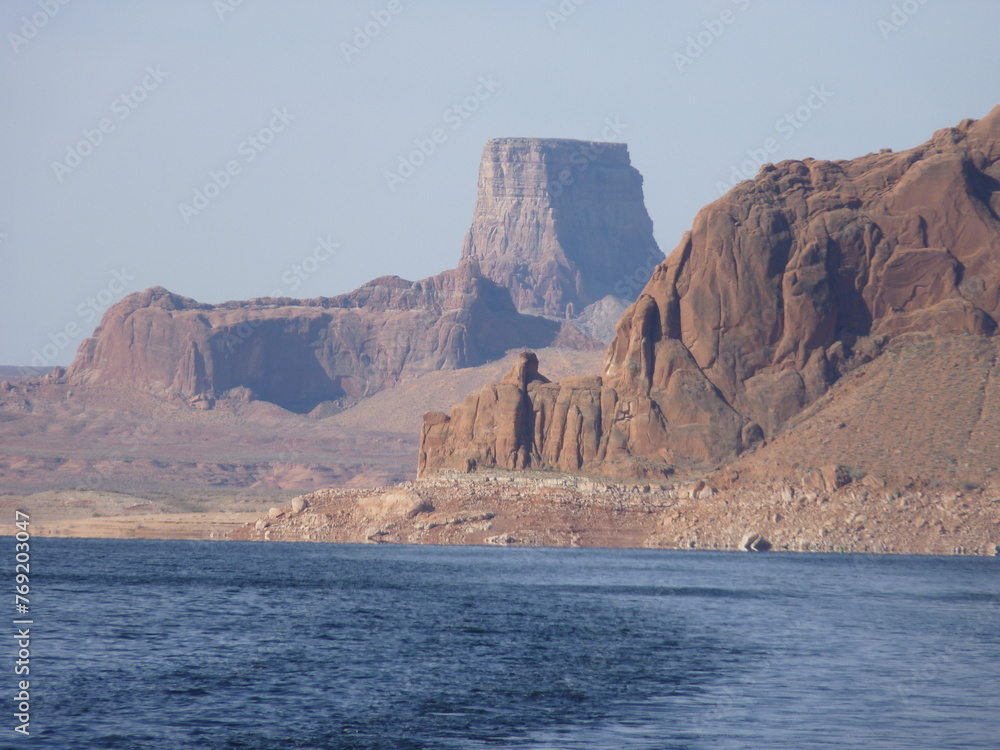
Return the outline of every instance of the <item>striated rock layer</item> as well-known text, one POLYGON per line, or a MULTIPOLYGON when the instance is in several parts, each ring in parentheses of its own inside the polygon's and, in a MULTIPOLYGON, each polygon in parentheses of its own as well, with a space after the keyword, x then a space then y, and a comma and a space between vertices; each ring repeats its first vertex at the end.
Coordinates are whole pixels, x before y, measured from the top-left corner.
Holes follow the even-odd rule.
POLYGON ((785 423, 826 392, 841 375, 879 356, 887 342, 906 333, 994 335, 1000 310, 1000 106, 983 119, 938 131, 928 143, 902 153, 883 152, 848 161, 802 160, 764 166, 755 179, 740 184, 698 213, 693 226, 621 319, 601 376, 548 383, 537 374, 537 361, 527 354, 504 382, 489 386, 452 409, 451 414, 428 413, 422 430, 419 468, 421 475, 445 468, 470 470, 482 467, 559 469, 627 476, 664 474, 677 467, 716 465, 777 434, 785 423))
POLYGON ((83 343, 67 376, 73 385, 128 385, 156 393, 184 397, 205 405, 237 388, 243 397, 250 395, 302 413, 325 401, 351 402, 389 386, 407 375, 479 365, 501 357, 516 346, 545 346, 556 343, 585 349, 594 343, 571 326, 516 312, 507 292, 482 276, 474 262, 463 262, 459 268, 415 283, 391 276, 380 278, 339 297, 304 300, 267 298, 216 305, 202 304, 158 287, 130 295, 107 311, 93 336, 83 343))
POLYGON ((652 235, 652 223, 644 205, 641 174, 631 166, 626 144, 553 139, 503 138, 489 141, 484 148, 472 225, 466 237, 462 257, 478 261, 484 275, 510 290, 517 309, 570 318, 608 295, 632 301, 663 256, 652 235))

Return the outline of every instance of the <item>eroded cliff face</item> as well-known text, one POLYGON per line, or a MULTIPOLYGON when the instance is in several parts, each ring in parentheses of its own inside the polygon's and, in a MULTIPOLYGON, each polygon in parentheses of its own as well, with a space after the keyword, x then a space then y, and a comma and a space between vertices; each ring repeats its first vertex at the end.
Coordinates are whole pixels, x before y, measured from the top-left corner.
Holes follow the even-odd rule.
POLYGON ((83 343, 67 375, 71 383, 82 385, 125 385, 206 404, 236 388, 246 388, 254 396, 302 413, 327 400, 349 403, 391 385, 409 374, 479 365, 503 356, 507 350, 531 341, 535 347, 557 343, 586 348, 594 343, 571 327, 537 317, 518 314, 505 290, 481 276, 474 262, 464 262, 459 268, 415 283, 395 277, 382 277, 340 297, 303 300, 269 298, 207 306, 159 287, 129 296, 108 310, 94 335, 83 343))
POLYGON ((350 403, 392 385, 409 374, 479 365, 500 358, 511 348, 557 346, 591 350, 610 338, 607 310, 632 300, 662 256, 652 236, 652 225, 642 201, 641 176, 630 165, 626 145, 545 139, 499 139, 487 143, 480 173, 478 201, 459 268, 415 283, 394 277, 379 278, 347 295, 312 300, 262 299, 216 305, 201 304, 158 287, 131 296, 109 309, 92 337, 83 343, 68 375, 73 384, 115 384, 186 398, 204 407, 236 388, 247 388, 252 396, 303 412, 326 400, 350 403), (579 315, 587 305, 599 301, 577 325, 557 323, 529 313, 565 318, 579 315))
POLYGON ((883 152, 848 161, 789 161, 763 167, 755 179, 742 183, 697 214, 694 224, 620 321, 601 376, 552 384, 537 379, 537 365, 528 355, 503 384, 491 385, 445 414, 428 413, 423 428, 419 470, 537 467, 625 476, 657 475, 677 467, 717 465, 778 432, 787 421, 823 394, 840 375, 878 356, 888 340, 911 331, 992 336, 1000 314, 1000 106, 985 118, 938 131, 927 144, 901 153, 883 152))
MULTIPOLYGON (((496 467, 506 469, 549 469, 572 473, 580 471, 596 472, 612 476, 661 478, 670 474, 674 467, 694 461, 713 464, 742 449, 741 436, 745 420, 719 398, 703 375, 693 366, 676 372, 667 393, 643 393, 620 391, 601 376, 581 376, 552 383, 538 373, 538 359, 528 351, 502 382, 487 386, 452 409, 450 415, 431 411, 424 416, 418 464, 418 477, 443 469, 466 471, 496 467), (663 409, 657 399, 669 394, 675 403, 663 409)), ((751 431, 747 439, 757 439, 751 431)))
POLYGON ((626 144, 552 139, 505 138, 488 141, 484 149, 472 225, 465 239, 462 258, 477 260, 485 276, 509 289, 518 309, 562 317, 578 315, 588 306, 609 295, 632 301, 654 267, 664 258, 653 237, 652 224, 643 201, 641 174, 631 166, 626 144))

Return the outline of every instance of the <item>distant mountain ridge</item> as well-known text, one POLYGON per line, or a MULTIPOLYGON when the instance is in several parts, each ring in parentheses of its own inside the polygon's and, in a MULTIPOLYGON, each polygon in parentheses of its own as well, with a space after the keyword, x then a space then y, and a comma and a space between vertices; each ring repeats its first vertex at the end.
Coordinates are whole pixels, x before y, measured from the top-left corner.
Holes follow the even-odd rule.
POLYGON ((503 357, 507 350, 520 346, 548 346, 554 343, 576 348, 593 348, 596 344, 570 325, 516 312, 506 291, 481 276, 473 263, 463 263, 459 268, 415 283, 395 277, 381 277, 344 296, 306 300, 266 298, 211 306, 175 295, 160 287, 132 295, 108 310, 93 337, 84 342, 66 376, 73 385, 127 385, 162 394, 180 396, 206 408, 223 395, 258 398, 297 412, 308 412, 322 402, 339 401, 346 405, 391 386, 409 374, 474 366, 503 357))
POLYGON ((521 138, 491 140, 484 150, 476 208, 459 267, 413 283, 391 275, 374 280, 345 295, 307 300, 271 298, 207 305, 156 287, 128 296, 107 310, 93 336, 82 343, 66 375, 71 385, 116 385, 184 399, 202 408, 211 408, 216 399, 229 396, 267 400, 296 412, 306 412, 327 401, 346 406, 416 374, 481 365, 500 358, 512 348, 559 346, 578 349, 600 348, 611 337, 608 310, 620 310, 638 290, 635 280, 646 279, 662 256, 652 236, 652 225, 643 203, 640 174, 630 165, 625 144, 521 138))

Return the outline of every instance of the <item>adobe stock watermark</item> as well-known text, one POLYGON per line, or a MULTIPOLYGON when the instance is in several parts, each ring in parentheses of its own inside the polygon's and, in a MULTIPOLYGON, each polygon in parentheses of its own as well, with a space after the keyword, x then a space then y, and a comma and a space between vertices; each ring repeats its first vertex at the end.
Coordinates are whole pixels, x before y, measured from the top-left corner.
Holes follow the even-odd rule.
POLYGON ((22 16, 21 20, 20 33, 8 32, 8 39, 15 54, 19 53, 20 49, 37 36, 42 28, 46 27, 51 20, 59 13, 62 7, 68 4, 71 0, 41 0, 37 3, 39 9, 29 16, 22 16))
POLYGON ((395 17, 402 13, 404 8, 400 0, 390 0, 384 8, 371 11, 371 19, 360 25, 354 27, 353 34, 350 42, 341 42, 340 48, 348 64, 352 63, 353 59, 359 55, 391 24, 395 17))
POLYGON ((416 148, 405 155, 399 155, 396 169, 392 171, 386 170, 384 176, 389 191, 393 192, 408 179, 456 132, 461 129, 467 120, 479 109, 482 104, 490 99, 501 85, 491 74, 478 77, 478 84, 472 93, 447 108, 442 115, 443 124, 449 127, 436 127, 424 138, 418 138, 414 140, 416 148))
POLYGON ((654 271, 664 259, 664 255, 656 245, 648 248, 648 252, 646 260, 634 268, 631 272, 627 273, 615 283, 614 292, 617 297, 631 301, 636 300, 651 278, 654 271))
POLYGON ((739 182, 753 178, 764 164, 773 161, 772 156, 780 151, 782 144, 792 139, 796 134, 835 94, 824 84, 820 86, 812 86, 810 93, 804 102, 793 110, 785 113, 773 126, 778 137, 772 136, 765 139, 759 147, 747 149, 748 159, 733 166, 728 180, 719 180, 716 185, 719 195, 723 195, 739 182))
POLYGON ((213 7, 220 21, 224 22, 227 15, 236 11, 236 9, 242 5, 243 0, 213 0, 213 7))
POLYGON ((202 185, 193 189, 191 203, 182 202, 178 204, 179 213, 185 224, 190 224, 191 220, 201 214, 232 182, 233 178, 241 174, 244 166, 254 162, 261 153, 274 141, 277 134, 285 130, 296 117, 283 108, 272 108, 272 116, 266 125, 239 143, 236 152, 243 160, 231 159, 218 171, 210 170, 208 174, 208 180, 202 185))
POLYGON ((698 59, 722 36, 726 29, 736 21, 739 13, 746 11, 751 6, 751 0, 731 0, 734 8, 725 8, 714 18, 704 21, 702 30, 686 38, 686 45, 683 52, 675 51, 672 58, 679 72, 683 71, 698 59))
POLYGON ((629 126, 621 121, 619 117, 605 119, 605 126, 597 140, 583 143, 570 155, 569 160, 572 168, 562 169, 549 184, 547 189, 552 197, 559 197, 565 188, 573 184, 579 176, 583 172, 603 153, 609 143, 614 143, 629 126))
POLYGON ((904 0, 904 2, 892 5, 892 10, 888 17, 878 20, 877 27, 884 41, 888 40, 892 35, 900 31, 910 20, 915 14, 925 6, 928 0, 904 0))
POLYGON ((291 264, 287 270, 281 275, 281 280, 285 287, 272 290, 270 297, 291 296, 287 293, 297 291, 301 285, 319 270, 320 266, 332 257, 335 251, 340 248, 340 244, 333 241, 332 236, 328 235, 324 237, 317 237, 316 242, 310 253, 303 257, 299 262, 291 264))
POLYGON ((45 368, 52 367, 55 361, 63 351, 73 344, 75 339, 87 330, 82 326, 92 326, 106 309, 128 289, 128 283, 134 281, 135 277, 129 274, 124 266, 119 270, 113 270, 106 285, 94 295, 87 297, 76 306, 77 319, 68 321, 60 330, 48 333, 49 342, 39 349, 33 349, 31 353, 31 368, 45 368))
POLYGON ((545 16, 552 30, 556 30, 558 26, 568 21, 587 0, 561 0, 557 7, 546 11, 545 16))
POLYGON ((156 416, 149 416, 135 426, 129 434, 123 434, 119 439, 127 448, 117 448, 93 466, 93 470, 84 477, 76 485, 74 489, 79 492, 99 490, 113 478, 111 469, 116 463, 134 456, 146 441, 160 429, 160 419, 156 416))
POLYGON ((152 92, 156 90, 169 75, 158 65, 154 67, 147 66, 140 82, 128 91, 115 98, 110 105, 111 114, 116 117, 103 117, 94 128, 84 128, 81 132, 83 138, 75 144, 66 147, 66 154, 63 161, 53 161, 51 166, 58 182, 62 183, 67 175, 72 173, 104 143, 106 136, 116 131, 117 124, 125 120, 152 92))
MULTIPOLYGON (((300 288, 302 284, 317 272, 322 264, 329 260, 341 246, 333 240, 331 234, 324 237, 318 237, 311 251, 299 261, 290 265, 282 274, 280 278, 283 285, 271 290, 268 296, 272 298, 281 298, 288 297, 300 288)), ((255 332, 264 322, 264 318, 257 318, 242 321, 236 326, 227 330, 222 338, 222 342, 230 354, 253 336, 255 332)))
MULTIPOLYGON (((919 706, 926 698, 929 687, 937 683, 954 668, 953 659, 962 657, 965 646, 954 642, 949 642, 926 658, 921 658, 918 663, 913 665, 908 676, 899 675, 895 683, 897 699, 904 707, 919 706)), ((1000 614, 1000 606, 993 602, 981 603, 963 611, 957 623, 961 630, 994 634, 997 618, 1000 614)))

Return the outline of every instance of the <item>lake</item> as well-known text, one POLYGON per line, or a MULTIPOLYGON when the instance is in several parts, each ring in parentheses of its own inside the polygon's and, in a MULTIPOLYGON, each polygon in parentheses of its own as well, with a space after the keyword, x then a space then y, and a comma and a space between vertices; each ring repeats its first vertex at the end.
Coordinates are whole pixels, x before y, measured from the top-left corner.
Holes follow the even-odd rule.
MULTIPOLYGON (((19 736, 9 709, 0 747, 185 750, 263 748, 656 748, 997 748, 1000 744, 1000 559, 617 550, 426 547, 40 538, 31 541, 30 739, 19 736)), ((6 687, 14 698, 13 648, 6 687)))

